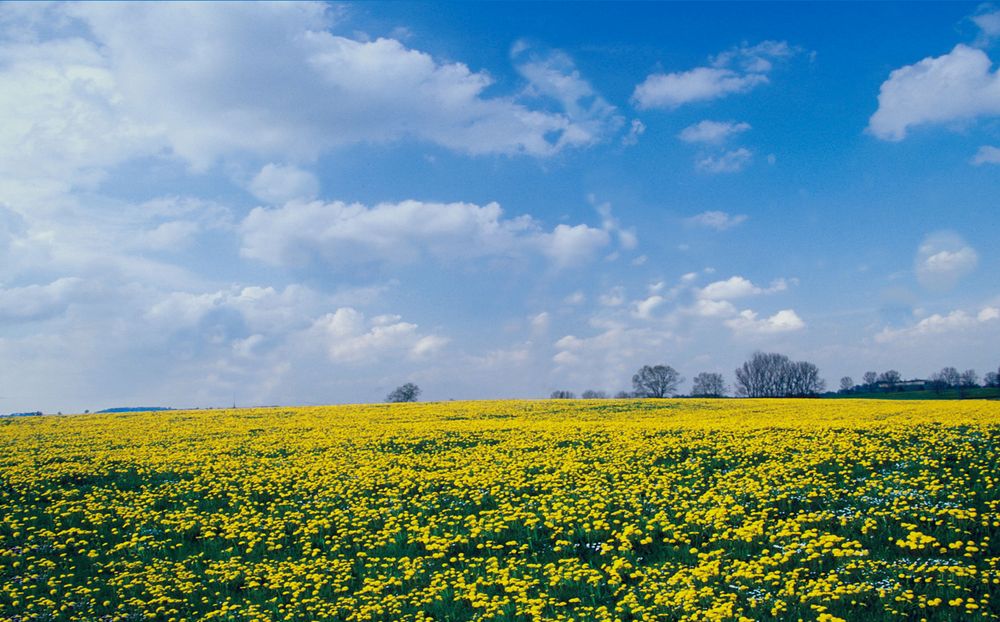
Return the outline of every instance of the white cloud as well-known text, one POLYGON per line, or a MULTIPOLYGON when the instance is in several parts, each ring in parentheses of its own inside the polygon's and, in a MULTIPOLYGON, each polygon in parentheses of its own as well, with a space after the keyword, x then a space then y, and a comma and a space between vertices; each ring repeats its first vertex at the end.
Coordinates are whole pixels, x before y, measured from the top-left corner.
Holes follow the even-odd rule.
POLYGON ((353 364, 371 362, 383 356, 395 356, 402 354, 415 359, 433 354, 446 344, 447 340, 441 336, 419 334, 417 325, 402 321, 398 315, 382 315, 367 320, 362 313, 351 307, 343 307, 316 320, 311 332, 325 343, 330 360, 337 362, 353 364))
POLYGON ((992 307, 985 307, 974 315, 962 310, 955 310, 945 315, 934 314, 922 319, 913 326, 896 329, 886 328, 875 335, 875 342, 882 343, 906 341, 929 336, 960 332, 970 330, 984 324, 994 322, 1000 319, 1000 308, 992 307))
POLYGON ((642 319, 650 319, 654 310, 665 302, 665 297, 658 295, 652 295, 647 298, 634 303, 634 308, 633 313, 635 317, 642 319))
POLYGON ((644 134, 646 130, 645 124, 640 119, 632 119, 628 133, 622 138, 622 144, 628 146, 637 144, 640 136, 644 134))
POLYGON ((608 245, 610 238, 606 231, 599 229, 595 229, 583 224, 572 226, 559 223, 551 233, 544 233, 537 236, 541 246, 542 253, 551 258, 556 268, 565 268, 579 265, 586 262, 592 258, 598 250, 608 245))
POLYGON ((611 241, 606 231, 583 225, 559 225, 547 233, 531 217, 504 218, 499 204, 491 203, 483 206, 467 203, 428 203, 417 201, 378 204, 372 207, 340 202, 316 202, 291 202, 279 208, 254 208, 240 226, 243 256, 276 265, 303 266, 318 260, 335 270, 367 263, 405 264, 426 257, 445 262, 490 257, 509 258, 533 253, 549 257, 556 268, 572 267, 590 259, 611 241))
POLYGON ((991 11, 987 10, 971 17, 971 19, 980 30, 980 34, 976 42, 981 45, 987 45, 993 39, 1000 36, 1000 10, 995 10, 991 11))
POLYGON ((768 78, 761 74, 742 74, 730 69, 714 67, 700 67, 686 71, 663 74, 652 74, 634 89, 633 99, 639 109, 661 108, 673 109, 687 103, 710 100, 736 93, 744 93, 761 84, 768 82, 768 78))
POLYGON ((622 387, 640 365, 649 361, 650 356, 658 357, 665 346, 674 337, 669 331, 648 327, 634 328, 621 323, 611 322, 603 326, 598 334, 584 338, 568 335, 558 340, 554 345, 557 351, 552 360, 556 365, 554 374, 564 380, 566 384, 584 387, 622 387))
POLYGON ((914 64, 894 70, 881 86, 878 99, 879 107, 869 120, 868 130, 877 137, 884 140, 898 141, 905 138, 909 129, 918 125, 944 123, 1000 114, 1000 78, 996 71, 991 71, 992 62, 982 50, 959 44, 950 53, 937 57, 928 57, 914 64))
POLYGON ((980 147, 971 162, 975 165, 990 164, 1000 164, 1000 148, 993 146, 984 145, 980 147))
POLYGON ((273 204, 282 204, 294 199, 303 200, 310 200, 316 197, 319 191, 319 183, 315 175, 294 166, 269 163, 262 168, 249 184, 249 190, 254 196, 263 201, 273 204))
POLYGON ((690 143, 702 143, 717 144, 723 142, 730 137, 751 129, 750 124, 743 122, 723 122, 708 120, 704 120, 698 123, 691 125, 683 129, 678 136, 682 141, 690 143))
POLYGON ((685 222, 691 225, 699 226, 713 229, 721 231, 733 228, 741 224, 747 220, 749 216, 742 214, 732 214, 722 211, 706 211, 686 219, 685 222))
POLYGON ((737 149, 724 152, 723 154, 716 156, 705 156, 695 161, 695 165, 698 170, 709 173, 732 173, 741 171, 751 162, 753 154, 750 150, 741 147, 737 149))
POLYGON ((602 223, 602 228, 609 233, 615 234, 621 247, 626 250, 630 250, 635 249, 638 245, 638 238, 634 228, 623 228, 617 218, 613 216, 611 204, 608 202, 599 203, 594 195, 588 195, 588 200, 595 208, 601 217, 602 223))
POLYGON ((331 33, 333 11, 324 3, 57 4, 36 12, 45 16, 0 22, 0 177, 8 192, 29 195, 99 182, 106 168, 135 157, 178 155, 199 171, 230 155, 295 162, 310 161, 326 151, 345 145, 415 139, 469 154, 524 154, 543 157, 603 140, 623 122, 561 56, 520 66, 543 106, 528 106, 521 95, 486 96, 494 81, 485 71, 475 71, 460 62, 444 62, 393 39, 359 40, 331 33))
POLYGON ((692 311, 696 316, 711 318, 718 318, 731 317, 737 313, 737 309, 732 303, 727 300, 717 300, 701 298, 696 300, 692 311))
POLYGON ((566 116, 573 125, 564 132, 563 137, 567 144, 580 145, 592 144, 617 131, 624 124, 624 119, 617 113, 616 108, 601 97, 581 75, 569 55, 557 50, 544 52, 532 48, 522 41, 515 44, 511 50, 517 72, 528 81, 527 96, 543 96, 559 102, 566 116))
POLYGON ((104 168, 134 156, 155 153, 164 144, 156 136, 156 129, 137 121, 124 111, 113 73, 109 70, 98 46, 78 38, 43 42, 4 40, 4 32, 0 30, 0 180, 0 192, 6 200, 32 198, 42 204, 54 193, 75 185, 92 187, 104 178, 104 168))
POLYGON ((75 277, 63 277, 45 285, 30 285, 22 287, 0 288, 0 319, 6 322, 33 321, 42 320, 64 312, 70 304, 81 299, 85 300, 96 293, 88 290, 84 281, 75 277))
POLYGON ((739 275, 734 275, 728 279, 714 282, 697 291, 698 298, 709 300, 731 300, 749 296, 774 293, 784 291, 788 288, 788 282, 784 279, 775 279, 768 288, 762 288, 755 285, 749 280, 739 275))
POLYGON ((712 61, 711 65, 680 72, 651 74, 634 89, 633 98, 635 105, 641 109, 656 108, 674 108, 687 103, 712 100, 736 93, 743 93, 769 81, 767 74, 771 71, 775 60, 792 56, 799 51, 784 42, 766 41, 754 46, 743 45, 718 55, 712 61))
POLYGON ((945 231, 931 234, 926 237, 919 247, 915 261, 915 267, 918 280, 923 286, 933 290, 947 290, 953 287, 964 277, 973 271, 978 263, 978 253, 958 235, 952 232, 945 231))
POLYGON ((742 335, 766 335, 798 331, 805 327, 805 322, 791 309, 781 310, 767 318, 759 319, 757 313, 748 309, 740 312, 737 317, 726 320, 725 324, 736 333, 742 335))

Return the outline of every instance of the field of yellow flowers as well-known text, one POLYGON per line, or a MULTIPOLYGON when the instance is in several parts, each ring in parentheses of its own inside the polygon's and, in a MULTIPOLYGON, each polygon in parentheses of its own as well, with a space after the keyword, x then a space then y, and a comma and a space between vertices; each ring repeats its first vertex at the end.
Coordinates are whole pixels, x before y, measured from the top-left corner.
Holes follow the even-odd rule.
POLYGON ((1000 403, 837 400, 598 400, 590 401, 501 401, 114 414, 0 421, 0 621, 289 620, 998 620, 1000 607, 1000 403))

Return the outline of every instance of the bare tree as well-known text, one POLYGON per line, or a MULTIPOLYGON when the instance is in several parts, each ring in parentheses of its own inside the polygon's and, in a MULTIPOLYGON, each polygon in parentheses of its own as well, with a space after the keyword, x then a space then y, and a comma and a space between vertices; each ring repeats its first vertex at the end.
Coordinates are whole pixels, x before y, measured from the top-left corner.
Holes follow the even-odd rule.
POLYGON ((885 384, 888 391, 893 391, 900 382, 901 380, 901 374, 896 370, 889 370, 879 375, 878 382, 885 384))
POLYGON ((586 390, 581 394, 582 399, 607 399, 607 395, 604 391, 592 390, 586 390))
POLYGON ((573 392, 565 390, 554 390, 550 395, 550 399, 575 399, 576 396, 573 392))
POLYGON ((723 376, 719 373, 701 372, 693 379, 693 385, 691 395, 695 397, 724 397, 727 391, 723 376))
POLYGON ((820 378, 818 367, 811 363, 804 361, 800 361, 791 364, 787 369, 788 379, 788 385, 786 395, 793 397, 811 397, 816 395, 823 391, 825 387, 825 382, 820 378))
POLYGON ((803 361, 793 363, 787 356, 775 353, 756 352, 739 368, 735 370, 737 393, 747 397, 800 397, 813 396, 823 391, 825 384, 819 375, 819 370, 814 364, 803 361))
POLYGON ((878 380, 878 374, 873 371, 868 371, 863 374, 862 381, 865 388, 870 391, 874 389, 876 384, 878 380))
POLYGON ((934 376, 943 383, 945 387, 952 388, 956 388, 960 385, 961 379, 961 375, 955 367, 945 367, 934 376))
POLYGON ((678 385, 683 380, 675 369, 669 366, 663 365, 650 366, 645 365, 633 376, 632 381, 636 397, 659 398, 664 398, 675 394, 678 385))
POLYGON ((979 378, 977 372, 973 369, 968 369, 960 374, 959 383, 959 387, 960 397, 966 397, 970 389, 975 388, 979 386, 979 378))
POLYGON ((398 387, 386 396, 386 402, 394 403, 409 402, 416 402, 422 390, 416 385, 412 383, 407 383, 398 387))
POLYGON ((841 378, 840 383, 840 393, 849 393, 853 390, 854 386, 854 381, 850 376, 846 376, 841 378))
POLYGON ((987 372, 984 376, 984 383, 983 383, 985 387, 1000 387, 1000 370, 993 372, 995 371, 987 372))
POLYGON ((960 374, 959 386, 967 388, 974 388, 979 386, 979 378, 977 372, 973 369, 968 369, 960 374))
POLYGON ((614 399, 629 399, 637 397, 634 393, 622 390, 615 394, 614 399))

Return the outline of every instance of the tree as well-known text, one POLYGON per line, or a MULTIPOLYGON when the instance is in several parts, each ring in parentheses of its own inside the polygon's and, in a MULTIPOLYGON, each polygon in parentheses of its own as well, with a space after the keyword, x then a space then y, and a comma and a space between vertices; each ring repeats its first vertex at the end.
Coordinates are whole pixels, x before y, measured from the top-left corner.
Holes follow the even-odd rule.
POLYGON ((819 370, 814 364, 804 361, 792 362, 787 356, 775 353, 756 352, 740 368, 735 369, 737 394, 748 397, 802 397, 813 396, 823 391, 825 383, 819 376, 819 370))
POLYGON ((840 392, 845 394, 849 393, 853 390, 854 384, 853 380, 850 376, 846 376, 841 378, 840 383, 840 392))
POLYGON ((893 391, 901 380, 901 376, 899 372, 891 369, 879 375, 878 382, 886 385, 887 391, 893 391))
POLYGON ((631 392, 621 390, 615 394, 614 399, 631 399, 637 397, 631 392))
POLYGON ((868 371, 863 374, 862 381, 863 385, 866 389, 870 391, 874 389, 878 379, 878 374, 873 371, 868 371))
POLYGON ((814 364, 804 361, 800 361, 791 364, 786 372, 789 376, 788 385, 786 395, 792 397, 814 397, 825 389, 825 382, 820 378, 818 367, 814 364))
POLYGON ((959 385, 960 397, 966 397, 968 390, 979 386, 979 378, 974 369, 968 369, 960 374, 959 385))
POLYGON ((575 399, 575 395, 573 392, 565 390, 554 390, 550 395, 550 399, 575 399))
POLYGON ((586 390, 581 394, 582 399, 607 399, 607 394, 603 391, 590 390, 586 390))
POLYGON ((961 382, 961 375, 955 367, 945 367, 934 377, 943 383, 946 388, 957 388, 961 382))
POLYGON ((693 385, 691 395, 695 397, 723 397, 726 393, 726 388, 723 376, 719 373, 701 372, 693 380, 693 385))
POLYGON ((979 386, 979 378, 977 372, 973 369, 968 369, 960 374, 960 379, 959 383, 961 387, 970 388, 974 388, 979 386))
POLYGON ((412 383, 407 383, 398 387, 386 396, 386 402, 394 403, 409 402, 414 402, 418 401, 418 397, 422 390, 416 385, 412 383))
POLYGON ((993 388, 994 387, 1000 387, 1000 369, 996 372, 987 372, 984 376, 984 386, 993 388))
POLYGON ((669 366, 663 365, 651 366, 645 365, 633 376, 632 381, 636 397, 659 398, 664 398, 676 393, 677 386, 682 380, 678 372, 669 366))

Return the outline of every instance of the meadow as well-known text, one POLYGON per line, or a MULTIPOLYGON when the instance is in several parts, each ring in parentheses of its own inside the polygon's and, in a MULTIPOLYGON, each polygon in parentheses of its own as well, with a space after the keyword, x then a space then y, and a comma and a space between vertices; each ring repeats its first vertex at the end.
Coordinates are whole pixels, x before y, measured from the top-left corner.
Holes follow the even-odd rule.
POLYGON ((0 621, 532 620, 1000 620, 1000 403, 839 400, 561 400, 472 402, 107 414, 0 421, 0 621))

